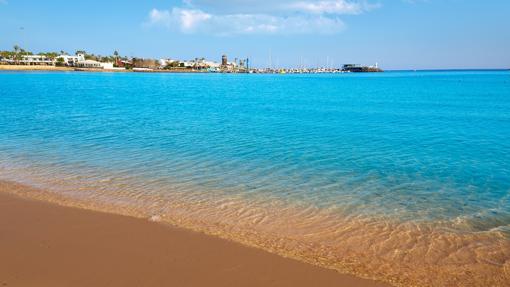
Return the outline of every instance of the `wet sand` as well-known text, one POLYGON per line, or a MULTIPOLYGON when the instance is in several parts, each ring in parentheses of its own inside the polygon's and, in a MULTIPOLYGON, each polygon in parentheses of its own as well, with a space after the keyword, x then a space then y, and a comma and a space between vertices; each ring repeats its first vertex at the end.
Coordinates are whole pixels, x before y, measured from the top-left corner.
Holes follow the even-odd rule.
POLYGON ((14 189, 24 188, 19 185, 0 181, 0 286, 97 286, 295 286, 358 286, 362 287, 390 285, 339 273, 275 255, 267 252, 203 234, 136 218, 60 206, 45 202, 22 198, 12 194, 14 189))

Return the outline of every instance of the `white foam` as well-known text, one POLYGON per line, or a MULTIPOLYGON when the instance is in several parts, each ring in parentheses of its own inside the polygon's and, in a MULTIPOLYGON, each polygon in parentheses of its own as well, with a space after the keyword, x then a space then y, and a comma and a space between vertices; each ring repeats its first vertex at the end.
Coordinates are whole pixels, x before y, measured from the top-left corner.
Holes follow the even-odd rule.
POLYGON ((150 217, 149 220, 149 221, 154 222, 161 222, 162 220, 161 216, 159 215, 154 215, 150 217))

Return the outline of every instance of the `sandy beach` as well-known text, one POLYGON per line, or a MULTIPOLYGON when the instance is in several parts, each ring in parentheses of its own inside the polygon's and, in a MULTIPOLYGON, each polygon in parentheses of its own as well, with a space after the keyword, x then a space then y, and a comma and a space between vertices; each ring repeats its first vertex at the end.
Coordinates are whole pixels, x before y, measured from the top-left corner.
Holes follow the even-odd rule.
POLYGON ((137 71, 124 69, 111 69, 89 68, 63 67, 52 66, 40 65, 0 65, 0 71, 65 71, 88 72, 104 72, 111 73, 109 72, 128 73, 134 72, 143 73, 205 73, 207 72, 197 70, 185 69, 179 69, 165 70, 161 69, 149 70, 141 70, 137 71))
POLYGON ((41 65, 0 65, 0 71, 74 71, 74 68, 68 67, 47 66, 41 65))
POLYGON ((389 286, 381 283, 340 274, 334 271, 320 268, 225 240, 178 228, 129 217, 60 206, 24 198, 12 194, 26 187, 8 182, 0 182, 0 286, 187 286, 358 286, 362 287, 389 286))
POLYGON ((54 66, 38 65, 0 65, 0 71, 61 71, 69 71, 92 72, 132 72, 124 69, 109 69, 87 68, 63 67, 54 66))

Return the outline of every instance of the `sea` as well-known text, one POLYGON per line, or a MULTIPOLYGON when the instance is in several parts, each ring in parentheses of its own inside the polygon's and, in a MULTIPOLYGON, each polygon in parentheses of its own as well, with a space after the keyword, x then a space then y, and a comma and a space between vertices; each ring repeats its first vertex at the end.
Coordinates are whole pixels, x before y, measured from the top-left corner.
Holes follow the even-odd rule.
POLYGON ((510 286, 510 71, 392 71, 383 73, 305 74, 182 74, 160 73, 28 72, 0 72, 0 180, 14 182, 34 187, 28 196, 65 205, 134 216, 191 229, 341 272, 388 282, 398 286, 510 286))

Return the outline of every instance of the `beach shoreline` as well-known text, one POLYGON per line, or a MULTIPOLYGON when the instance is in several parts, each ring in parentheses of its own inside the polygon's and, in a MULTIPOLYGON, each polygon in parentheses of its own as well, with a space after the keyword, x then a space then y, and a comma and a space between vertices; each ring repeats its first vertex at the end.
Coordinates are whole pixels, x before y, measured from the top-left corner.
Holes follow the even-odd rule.
POLYGON ((0 71, 46 71, 69 72, 77 72, 75 71, 84 72, 122 72, 120 73, 129 72, 133 72, 129 70, 112 69, 84 68, 80 68, 61 66, 63 67, 56 66, 34 65, 0 65, 0 71))
POLYGON ((5 286, 159 286, 167 285, 190 286, 341 286, 390 286, 384 283, 363 279, 314 266, 223 239, 177 227, 150 222, 144 219, 62 206, 21 196, 24 190, 33 188, 10 182, 0 181, 0 253, 3 259, 0 263, 0 285, 5 286))
POLYGON ((120 73, 178 73, 208 73, 203 71, 184 69, 160 70, 161 69, 147 70, 118 69, 110 69, 88 68, 64 67, 53 66, 37 65, 0 65, 0 71, 41 71, 74 72, 98 72, 113 73, 111 72, 120 73))
POLYGON ((68 67, 47 66, 39 65, 0 65, 0 71, 74 71, 74 68, 68 67))

